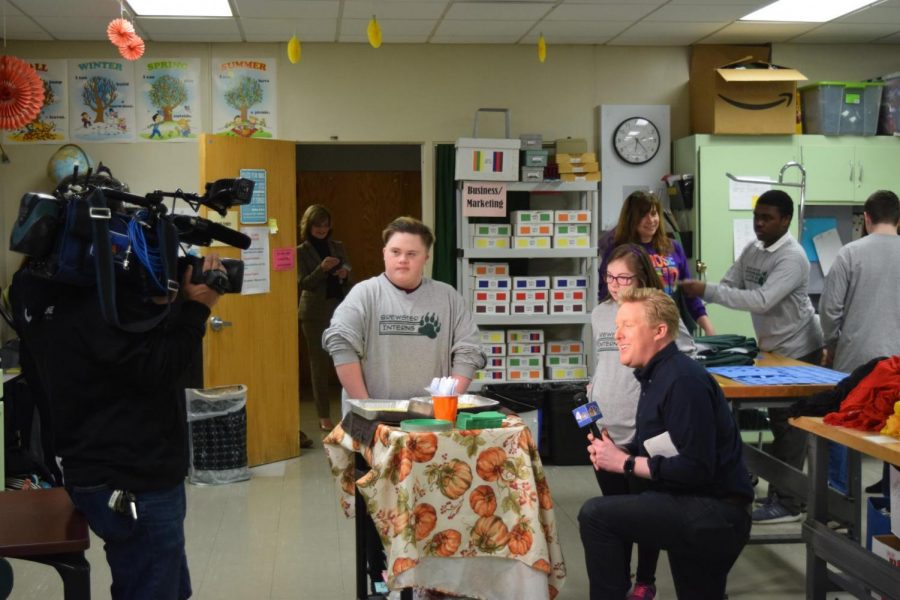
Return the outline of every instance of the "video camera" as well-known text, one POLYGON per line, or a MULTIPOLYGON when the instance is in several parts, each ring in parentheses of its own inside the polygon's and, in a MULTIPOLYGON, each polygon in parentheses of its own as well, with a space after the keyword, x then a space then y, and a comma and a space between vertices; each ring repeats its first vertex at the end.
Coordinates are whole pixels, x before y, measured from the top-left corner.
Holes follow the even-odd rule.
POLYGON ((203 258, 198 256, 178 256, 182 244, 209 246, 214 240, 243 249, 249 248, 251 241, 248 236, 202 217, 170 213, 163 201, 167 198, 185 201, 195 212, 202 204, 224 216, 231 206, 249 204, 255 183, 246 179, 221 179, 207 184, 203 196, 178 190, 173 192, 155 191, 142 196, 129 193, 127 185, 120 182, 101 164, 96 171, 79 176, 77 168, 57 186, 53 194, 27 193, 21 198, 19 213, 11 234, 10 249, 28 256, 26 268, 35 275, 62 283, 80 286, 98 285, 102 303, 111 304, 115 314, 115 284, 121 284, 143 298, 174 295, 179 289, 179 282, 188 265, 193 265, 192 283, 205 283, 220 293, 240 293, 243 280, 243 262, 236 259, 222 259, 225 271, 202 271, 203 258))

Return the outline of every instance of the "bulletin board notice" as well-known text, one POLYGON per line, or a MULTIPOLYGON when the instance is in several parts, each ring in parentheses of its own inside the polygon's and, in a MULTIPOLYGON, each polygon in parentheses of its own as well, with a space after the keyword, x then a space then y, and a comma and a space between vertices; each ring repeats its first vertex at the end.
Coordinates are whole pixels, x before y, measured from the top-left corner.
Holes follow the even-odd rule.
POLYGON ((240 223, 246 225, 259 225, 266 224, 267 220, 267 173, 265 169, 240 169, 240 178, 252 180, 255 184, 250 203, 240 207, 240 223))

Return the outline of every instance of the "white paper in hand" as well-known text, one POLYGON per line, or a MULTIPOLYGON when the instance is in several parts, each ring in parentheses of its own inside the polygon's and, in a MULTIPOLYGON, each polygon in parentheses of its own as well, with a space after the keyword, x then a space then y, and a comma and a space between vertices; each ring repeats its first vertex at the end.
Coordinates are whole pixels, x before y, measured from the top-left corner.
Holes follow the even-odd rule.
POLYGON ((648 439, 644 442, 644 446, 650 457, 660 455, 666 458, 677 456, 679 454, 677 449, 672 441, 670 434, 666 431, 654 437, 648 439))

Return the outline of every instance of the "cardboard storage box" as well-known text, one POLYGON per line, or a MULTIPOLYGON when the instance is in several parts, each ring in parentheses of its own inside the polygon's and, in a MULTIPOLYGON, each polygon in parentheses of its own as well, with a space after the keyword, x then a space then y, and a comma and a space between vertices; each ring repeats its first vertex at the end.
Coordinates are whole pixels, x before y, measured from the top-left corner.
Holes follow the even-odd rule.
POLYGON ((485 369, 503 369, 507 368, 507 357, 491 356, 486 359, 485 369))
POLYGON ((502 343, 506 342, 506 330, 497 330, 479 329, 479 339, 481 344, 502 343))
POLYGON ((539 289, 548 290, 550 286, 550 277, 546 276, 514 276, 512 279, 512 285, 514 290, 539 289))
POLYGON ((540 329, 516 330, 510 329, 507 333, 510 342, 523 342, 544 343, 544 331, 540 329))
POLYGON ((547 166, 548 162, 549 151, 540 149, 530 149, 522 151, 521 160, 523 167, 543 167, 547 166))
POLYGON ((520 181, 525 182, 540 182, 544 180, 544 167, 523 167, 521 169, 521 174, 520 181))
POLYGON ((469 224, 470 235, 477 236, 507 236, 511 235, 511 226, 508 224, 503 223, 499 224, 469 224))
POLYGON ((538 355, 531 355, 529 356, 524 356, 508 357, 507 362, 509 368, 540 368, 542 365, 542 358, 538 355))
POLYGON ((549 223, 519 223, 514 226, 514 231, 513 235, 518 236, 549 236, 553 235, 553 225, 549 223))
POLYGON ((510 314, 517 315, 544 315, 548 314, 546 301, 542 302, 530 302, 524 303, 515 301, 511 303, 510 314))
POLYGON ((767 62, 771 60, 771 45, 708 45, 694 45, 691 50, 690 77, 689 83, 691 114, 691 133, 713 133, 715 95, 710 91, 714 89, 718 77, 715 68, 746 58, 767 62))
POLYGON ((558 164, 558 171, 560 174, 569 173, 576 173, 580 174, 585 173, 595 173, 600 171, 599 163, 595 162, 588 162, 586 163, 562 163, 558 164))
POLYGON ((517 181, 519 173, 519 153, 522 142, 518 139, 488 138, 459 138, 456 143, 455 180, 484 181, 517 181))
POLYGON ((560 222, 554 224, 553 236, 586 236, 590 235, 590 223, 578 223, 574 224, 566 223, 558 223, 560 222))
POLYGON ((485 369, 476 371, 474 379, 477 381, 501 381, 505 380, 506 370, 504 369, 485 369))
MULTIPOLYGON (((517 290, 512 293, 512 301, 518 303, 546 303, 548 300, 548 290, 528 289, 526 290, 517 290)), ((519 341, 521 340, 511 340, 509 341, 519 341)))
POLYGON ((596 153, 590 152, 587 152, 578 154, 568 153, 556 153, 554 162, 558 164, 562 164, 566 163, 571 164, 575 164, 594 163, 598 162, 596 153))
POLYGON ((526 134, 520 134, 519 138, 521 142, 521 146, 522 150, 531 149, 542 149, 543 139, 542 134, 524 133, 526 134))
POLYGON ((536 382, 543 381, 543 368, 507 368, 507 379, 510 381, 527 381, 536 382))
POLYGON ((473 313, 480 315, 505 315, 509 314, 509 303, 486 303, 476 302, 473 306, 473 313))
POLYGON ((548 378, 552 380, 583 379, 587 378, 587 368, 584 366, 562 366, 558 367, 547 367, 548 378))
POLYGON ((509 290, 511 285, 511 277, 475 277, 474 288, 478 290, 509 290))
POLYGON ((513 249, 547 249, 551 248, 551 236, 513 236, 513 249))
POLYGON ((563 139, 557 139, 555 143, 556 154, 582 154, 588 151, 587 141, 583 138, 567 138, 563 139))
POLYGON ((476 276, 505 276, 509 275, 509 267, 508 263, 478 262, 473 262, 472 265, 473 274, 476 276))
POLYGON ((551 300, 550 303, 549 314, 582 314, 586 312, 585 301, 559 301, 551 300))
POLYGON ((554 214, 552 210, 524 210, 520 211, 511 211, 511 222, 514 224, 527 223, 531 224, 540 223, 552 223, 554 218, 554 214))
POLYGON ((584 347, 582 342, 578 340, 562 340, 558 341, 548 341, 546 344, 546 349, 548 354, 576 354, 584 352, 584 347))
POLYGON ((474 236, 472 239, 472 247, 476 249, 510 249, 510 237, 504 236, 474 236))
MULTIPOLYGON (((894 535, 880 535, 874 537, 872 541, 872 552, 890 563, 894 567, 900 568, 900 539, 894 535)), ((872 592, 872 597, 884 600, 890 600, 889 596, 882 596, 876 592, 872 592)))
POLYGON ((486 356, 506 356, 507 352, 506 351, 507 347, 506 344, 481 344, 481 348, 483 352, 486 356))
POLYGON ((579 174, 573 173, 560 173, 560 180, 566 182, 598 182, 602 179, 600 173, 596 172, 579 174))
POLYGON ((590 248, 590 237, 587 235, 580 236, 576 235, 574 236, 554 236, 553 241, 553 248, 590 248))
POLYGON ((564 224, 570 224, 579 223, 586 224, 591 223, 592 219, 590 210, 556 210, 554 213, 554 219, 555 223, 564 224))
POLYGON ((555 289, 565 290, 577 288, 582 289, 587 289, 587 277, 583 275, 577 275, 573 276, 552 276, 552 288, 555 289))
MULTIPOLYGON (((503 290, 474 290, 474 301, 477 303, 508 303, 510 298, 510 292, 503 290)), ((503 339, 496 339, 493 335, 490 341, 491 342, 501 343, 507 341, 503 339)))
POLYGON ((793 134, 796 130, 797 111, 795 101, 798 81, 805 81, 806 77, 796 70, 759 61, 747 60, 719 66, 713 70, 715 74, 706 89, 698 92, 712 97, 712 103, 707 113, 696 117, 703 132, 722 134, 793 134))
POLYGON ((583 354, 548 354, 545 358, 545 365, 549 367, 558 366, 585 366, 585 358, 583 354))
POLYGON ((544 343, 520 342, 512 342, 507 344, 509 356, 523 355, 544 355, 544 343))

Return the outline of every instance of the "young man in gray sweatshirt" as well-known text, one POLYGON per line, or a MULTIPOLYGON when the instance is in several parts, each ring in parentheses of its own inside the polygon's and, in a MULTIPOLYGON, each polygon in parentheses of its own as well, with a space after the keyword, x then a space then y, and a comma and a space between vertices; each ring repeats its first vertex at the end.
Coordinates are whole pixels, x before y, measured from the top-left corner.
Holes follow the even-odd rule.
MULTIPOLYGON (((793 202, 788 194, 780 190, 769 190, 760 196, 754 209, 753 223, 757 241, 749 244, 718 284, 693 280, 683 281, 680 286, 687 296, 700 296, 707 302, 717 303, 730 308, 750 312, 760 349, 813 364, 820 365, 824 341, 820 323, 808 295, 810 264, 802 247, 789 232, 793 214, 793 202)), ((787 408, 770 408, 768 412, 774 437, 773 456, 801 470, 806 452, 806 433, 787 424, 787 408)), ((768 497, 762 506, 753 511, 753 521, 759 523, 777 523, 801 520, 800 507, 794 498, 770 485, 768 497)))

